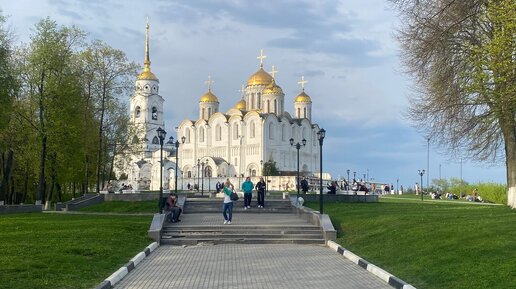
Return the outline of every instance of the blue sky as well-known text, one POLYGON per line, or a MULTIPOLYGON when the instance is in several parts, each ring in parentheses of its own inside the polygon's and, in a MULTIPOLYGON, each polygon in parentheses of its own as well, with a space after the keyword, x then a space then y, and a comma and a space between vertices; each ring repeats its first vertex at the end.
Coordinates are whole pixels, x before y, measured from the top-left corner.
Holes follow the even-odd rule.
MULTIPOLYGON (((214 80, 212 90, 219 98, 221 111, 225 111, 236 104, 240 97, 239 89, 258 68, 259 62, 256 58, 262 48, 267 56, 263 63, 269 72, 273 64, 279 72, 275 78, 285 93, 286 110, 292 112, 294 99, 301 90, 298 82, 302 74, 308 82, 304 88, 313 100, 313 120, 327 131, 323 152, 324 170, 336 177, 345 175, 347 168, 361 176, 369 171, 369 176, 379 181, 396 184, 396 178, 406 187, 419 180, 418 169, 427 169, 427 142, 424 135, 413 129, 410 122, 404 117, 412 84, 409 78, 404 75, 399 59, 401 52, 393 34, 399 22, 394 12, 384 0, 350 1, 308 1, 288 0, 266 1, 136 1, 90 0, 86 1, 44 0, 40 1, 18 0, 0 4, 4 14, 10 16, 8 21, 16 35, 16 42, 27 42, 36 22, 47 16, 64 25, 74 24, 88 33, 91 39, 99 39, 125 52, 129 59, 143 65, 146 15, 150 17, 151 56, 152 70, 160 80, 160 94, 164 97, 166 126, 169 133, 185 118, 196 119, 198 115, 198 99, 208 89, 204 83, 210 74, 214 80)), ((463 161, 462 176, 467 182, 490 181, 505 183, 506 177, 504 163, 481 164, 463 161)), ((443 178, 460 177, 460 156, 452 156, 430 144, 430 179, 439 178, 439 166, 443 178)))

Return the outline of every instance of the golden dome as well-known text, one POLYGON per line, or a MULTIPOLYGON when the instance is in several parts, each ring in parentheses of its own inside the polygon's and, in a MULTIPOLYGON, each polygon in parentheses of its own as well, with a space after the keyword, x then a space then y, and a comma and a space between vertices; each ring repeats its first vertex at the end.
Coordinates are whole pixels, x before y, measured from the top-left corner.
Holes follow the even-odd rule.
POLYGON ((263 94, 284 94, 281 88, 281 87, 276 84, 274 78, 271 83, 263 90, 263 94))
POLYGON ((158 78, 149 70, 151 69, 147 70, 143 69, 145 70, 138 76, 138 80, 156 80, 157 82, 158 78))
POLYGON ((241 99, 234 107, 235 109, 242 110, 246 110, 246 103, 244 99, 241 99))
POLYGON ((307 95, 304 91, 304 90, 296 97, 295 102, 301 102, 310 103, 312 102, 310 96, 307 95))
POLYGON ((208 92, 201 96, 200 102, 219 102, 217 97, 209 90, 208 92))
POLYGON ((266 85, 270 84, 273 78, 272 77, 269 73, 265 72, 261 66, 260 69, 249 78, 247 84, 248 86, 253 85, 266 85))

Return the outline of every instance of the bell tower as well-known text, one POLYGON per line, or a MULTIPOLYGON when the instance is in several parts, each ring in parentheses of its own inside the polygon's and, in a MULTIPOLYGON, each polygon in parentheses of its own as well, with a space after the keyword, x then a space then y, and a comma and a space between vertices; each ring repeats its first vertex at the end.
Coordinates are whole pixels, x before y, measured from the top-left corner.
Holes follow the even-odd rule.
POLYGON ((145 54, 143 71, 139 75, 135 84, 135 93, 130 100, 130 121, 137 126, 139 131, 137 139, 133 139, 133 143, 138 142, 142 144, 145 156, 149 156, 152 152, 160 148, 157 127, 165 128, 163 116, 163 105, 164 101, 163 97, 159 95, 159 80, 151 71, 151 63, 149 55, 149 21, 147 17, 146 30, 145 54))

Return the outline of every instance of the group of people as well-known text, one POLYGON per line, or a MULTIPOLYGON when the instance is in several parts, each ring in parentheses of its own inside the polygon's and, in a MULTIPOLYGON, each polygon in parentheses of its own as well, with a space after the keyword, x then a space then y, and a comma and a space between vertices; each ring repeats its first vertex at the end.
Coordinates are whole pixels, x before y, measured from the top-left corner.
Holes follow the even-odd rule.
MULTIPOLYGON (((255 186, 249 177, 243 182, 241 188, 244 194, 244 209, 246 210, 251 208, 252 193, 255 189, 257 193, 257 208, 264 208, 265 204, 265 194, 266 184, 262 176, 260 180, 255 186)), ((231 194, 234 193, 234 186, 228 178, 225 183, 221 184, 217 183, 217 192, 222 191, 224 195, 223 210, 224 224, 231 224, 232 218, 233 202, 234 202, 231 198, 231 194)))

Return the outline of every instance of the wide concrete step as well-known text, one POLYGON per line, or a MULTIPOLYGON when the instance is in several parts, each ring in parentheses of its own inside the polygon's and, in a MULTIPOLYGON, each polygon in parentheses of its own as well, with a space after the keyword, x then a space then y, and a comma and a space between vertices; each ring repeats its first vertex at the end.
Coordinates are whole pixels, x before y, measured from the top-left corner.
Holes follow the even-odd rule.
POLYGON ((274 232, 264 233, 257 233, 259 232, 251 233, 240 233, 238 232, 234 233, 222 232, 217 233, 194 233, 172 234, 164 234, 161 239, 203 239, 207 238, 226 239, 238 239, 242 238, 247 239, 321 239, 321 234, 313 233, 315 234, 279 234, 274 232))
POLYGON ((233 229, 207 229, 203 230, 174 228, 167 228, 162 230, 162 234, 254 234, 265 234, 269 233, 280 234, 320 234, 321 232, 319 228, 297 229, 243 229, 239 228, 233 229))
POLYGON ((291 239, 276 239, 254 238, 214 238, 192 239, 167 239, 161 238, 161 245, 187 245, 210 244, 216 245, 221 244, 311 244, 324 245, 325 241, 323 238, 319 239, 299 239, 295 238, 291 239))
POLYGON ((198 232, 205 231, 203 232, 222 231, 278 231, 282 232, 305 231, 320 231, 320 228, 317 226, 308 224, 306 225, 245 225, 223 225, 222 222, 220 226, 202 225, 174 226, 178 223, 166 223, 163 228, 163 232, 172 231, 183 231, 198 232))

